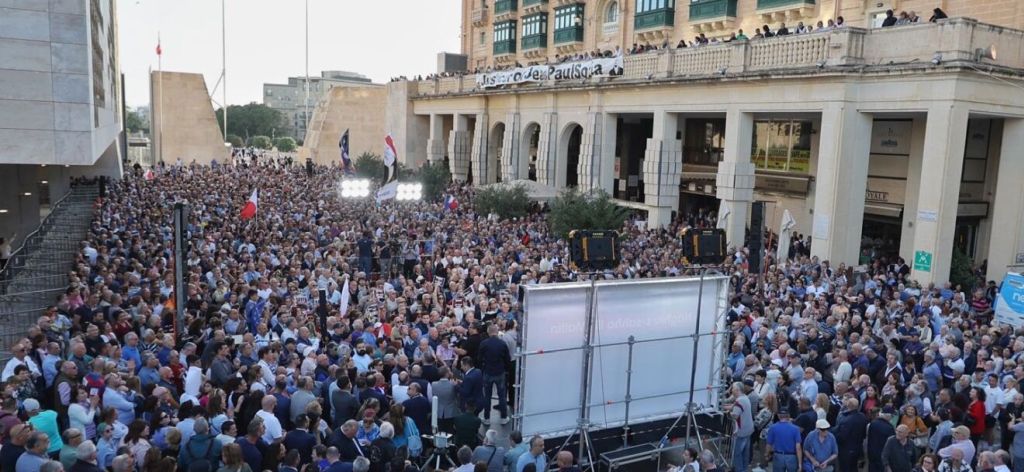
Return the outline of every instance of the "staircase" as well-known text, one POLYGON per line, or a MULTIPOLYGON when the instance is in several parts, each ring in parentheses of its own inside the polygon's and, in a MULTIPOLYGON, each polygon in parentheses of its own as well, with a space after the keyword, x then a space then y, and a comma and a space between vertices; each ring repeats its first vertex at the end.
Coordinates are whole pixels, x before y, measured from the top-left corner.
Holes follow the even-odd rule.
POLYGON ((47 307, 54 304, 58 295, 68 287, 68 272, 72 269, 75 256, 79 251, 91 225, 94 205, 99 195, 99 186, 93 185, 77 185, 67 195, 54 205, 37 230, 27 236, 22 245, 12 256, 0 274, 0 361, 8 358, 10 345, 19 338, 24 337, 29 326, 33 325, 47 307))

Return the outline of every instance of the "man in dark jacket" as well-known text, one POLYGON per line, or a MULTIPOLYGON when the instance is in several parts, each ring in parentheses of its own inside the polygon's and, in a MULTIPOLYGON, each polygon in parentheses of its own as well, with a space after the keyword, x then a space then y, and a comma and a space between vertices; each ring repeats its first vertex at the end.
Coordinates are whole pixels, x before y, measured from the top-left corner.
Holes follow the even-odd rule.
MULTIPOLYGON (((479 351, 480 367, 483 374, 483 381, 484 389, 483 394, 485 401, 489 401, 493 393, 493 389, 497 387, 498 404, 497 408, 501 416, 501 424, 507 424, 508 418, 506 382, 506 368, 512 362, 508 346, 499 336, 499 330, 497 324, 491 323, 487 329, 488 337, 481 342, 479 351)), ((485 403, 484 408, 484 423, 489 424, 491 409, 485 403)))
POLYGON ((284 438, 283 442, 287 450, 296 449, 299 453, 301 465, 311 463, 312 451, 316 444, 316 438, 308 431, 309 417, 305 414, 299 414, 294 421, 295 429, 287 433, 284 438))
POLYGON ((350 392, 350 381, 344 369, 338 371, 337 389, 331 394, 331 400, 333 415, 333 426, 338 429, 346 422, 355 418, 358 412, 360 406, 354 395, 350 392))
POLYGON ((868 472, 884 472, 886 471, 882 458, 882 452, 889 438, 895 435, 895 430, 890 420, 894 412, 892 407, 885 407, 868 426, 867 433, 867 445, 868 467, 868 472))
POLYGON ((854 398, 847 398, 844 403, 844 410, 838 415, 837 422, 833 432, 839 446, 839 456, 837 462, 841 468, 840 472, 850 472, 859 470, 857 464, 860 459, 862 451, 862 445, 865 438, 868 421, 865 415, 859 411, 859 401, 854 398))
POLYGON ((186 443, 182 444, 178 456, 178 467, 184 470, 189 470, 189 466, 196 462, 207 461, 213 471, 220 467, 219 466, 221 455, 222 443, 214 435, 210 434, 210 428, 206 419, 201 418, 195 421, 193 428, 195 433, 186 443))
POLYGON ((408 392, 410 398, 402 404, 405 410, 405 415, 412 419, 415 423, 419 431, 424 432, 431 431, 430 426, 430 417, 432 406, 430 401, 421 393, 419 384, 414 383, 409 386, 408 392))
POLYGON ((484 409, 486 402, 483 392, 483 377, 481 371, 475 368, 473 360, 468 357, 463 357, 461 362, 464 375, 462 380, 458 387, 458 393, 461 405, 463 410, 478 415, 480 411, 484 409))
POLYGON ((910 470, 912 469, 917 460, 917 450, 912 441, 909 440, 909 434, 910 430, 908 426, 901 424, 895 430, 895 435, 888 438, 884 446, 882 453, 882 463, 885 470, 897 471, 910 470))

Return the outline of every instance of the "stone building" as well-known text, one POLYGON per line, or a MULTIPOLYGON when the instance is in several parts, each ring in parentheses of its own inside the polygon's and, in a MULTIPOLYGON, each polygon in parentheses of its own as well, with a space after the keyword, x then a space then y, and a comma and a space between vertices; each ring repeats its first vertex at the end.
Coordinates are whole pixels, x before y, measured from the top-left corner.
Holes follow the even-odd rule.
MULTIPOLYGON (((285 114, 291 127, 293 137, 298 141, 304 140, 307 132, 306 127, 307 116, 306 91, 306 77, 289 77, 287 84, 263 84, 263 103, 269 107, 276 109, 285 114)), ((341 71, 323 71, 319 77, 313 76, 309 77, 309 101, 308 106, 309 120, 313 120, 313 112, 320 102, 325 99, 334 87, 356 87, 372 85, 371 79, 363 75, 351 72, 341 71)))
POLYGON ((771 0, 698 0, 677 11, 672 0, 630 0, 590 2, 464 1, 463 46, 471 67, 490 68, 491 72, 389 84, 386 124, 408 166, 427 161, 447 161, 455 178, 478 183, 527 178, 558 187, 604 188, 624 205, 644 211, 651 225, 667 225, 675 215, 697 208, 717 210, 732 246, 743 242, 752 201, 766 201, 767 228, 777 233, 783 212, 788 209, 797 222, 794 231, 812 239, 812 254, 833 263, 857 264, 865 254, 901 255, 914 268, 913 277, 923 283, 948 280, 954 248, 987 265, 989 279, 1001 279, 1008 266, 1024 263, 1024 201, 1017 187, 1024 179, 1024 80, 1024 31, 1024 5, 998 0, 940 2, 951 18, 928 23, 934 2, 902 1, 868 9, 863 2, 771 0), (723 37, 767 23, 775 31, 781 22, 812 24, 835 17, 838 10, 849 26, 803 34, 675 48, 677 41, 704 32, 706 37, 723 37), (673 47, 600 59, 617 65, 591 75, 596 60, 532 68, 513 68, 595 49, 631 49, 633 43, 659 45, 666 39, 673 47), (878 9, 917 10, 921 23, 873 28, 878 9), (548 14, 542 49, 522 34, 525 17, 548 14), (555 19, 565 8, 583 9, 568 46, 555 19), (497 23, 516 20, 514 43, 478 45, 476 39, 509 38, 497 23), (704 9, 717 5, 722 13, 712 22, 703 21, 704 9))

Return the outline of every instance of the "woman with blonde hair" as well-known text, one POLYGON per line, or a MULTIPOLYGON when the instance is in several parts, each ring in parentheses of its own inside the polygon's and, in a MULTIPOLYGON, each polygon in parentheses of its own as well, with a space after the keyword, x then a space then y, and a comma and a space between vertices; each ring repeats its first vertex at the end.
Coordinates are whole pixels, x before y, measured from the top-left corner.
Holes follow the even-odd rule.
POLYGON ((251 468, 243 459, 241 446, 235 443, 234 443, 223 446, 221 458, 223 465, 218 470, 218 472, 252 472, 251 468))
POLYGON ((830 401, 827 395, 823 393, 819 393, 816 397, 814 404, 814 409, 817 415, 817 420, 827 420, 828 411, 831 405, 830 401))

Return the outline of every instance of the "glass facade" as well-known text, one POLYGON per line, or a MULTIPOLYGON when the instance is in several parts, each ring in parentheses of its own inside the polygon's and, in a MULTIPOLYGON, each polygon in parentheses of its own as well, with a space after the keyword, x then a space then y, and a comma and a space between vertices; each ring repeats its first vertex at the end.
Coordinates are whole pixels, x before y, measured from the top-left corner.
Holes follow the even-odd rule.
POLYGON ((790 120, 779 120, 763 121, 759 120, 755 122, 751 160, 758 169, 783 172, 808 173, 811 154, 812 126, 810 121, 790 120))
POLYGON ((672 9, 675 7, 675 0, 636 0, 636 13, 639 14, 657 10, 672 9))

